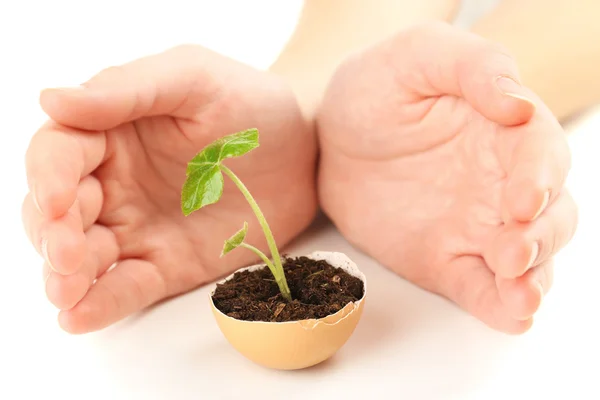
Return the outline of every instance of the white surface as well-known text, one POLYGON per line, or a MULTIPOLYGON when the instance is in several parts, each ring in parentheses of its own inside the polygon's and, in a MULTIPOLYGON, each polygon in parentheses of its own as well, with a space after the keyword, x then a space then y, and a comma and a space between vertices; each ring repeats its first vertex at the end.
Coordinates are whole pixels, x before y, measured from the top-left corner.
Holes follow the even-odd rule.
POLYGON ((256 399, 319 399, 329 395, 358 400, 366 395, 410 399, 530 399, 553 395, 561 398, 600 399, 597 377, 600 354, 598 317, 600 266, 597 249, 600 195, 597 174, 600 170, 600 113, 578 122, 571 140, 575 163, 569 184, 580 206, 581 222, 574 241, 557 258, 555 285, 544 304, 533 330, 522 337, 508 337, 490 330, 449 303, 413 287, 350 247, 329 225, 318 225, 293 246, 293 254, 322 250, 347 252, 360 266, 369 279, 369 293, 363 318, 350 342, 331 361, 316 368, 298 372, 276 372, 257 367, 242 358, 225 342, 212 318, 207 299, 209 286, 175 299, 98 334, 76 337, 61 333, 55 322, 56 312, 46 301, 42 288, 41 262, 27 242, 20 223, 20 202, 26 190, 22 159, 30 137, 45 118, 37 104, 38 92, 42 87, 78 84, 102 68, 185 42, 201 43, 256 66, 267 67, 293 28, 300 1, 157 2, 139 15, 136 3, 106 0, 93 7, 90 2, 60 0, 35 3, 28 1, 0 2, 0 113, 2 120, 0 234, 4 259, 0 284, 0 399, 19 399, 28 396, 38 399, 256 399), (227 380, 233 376, 240 380, 235 385, 227 380), (241 22, 252 17, 251 28, 241 22), (270 19, 264 10, 278 14, 270 19))

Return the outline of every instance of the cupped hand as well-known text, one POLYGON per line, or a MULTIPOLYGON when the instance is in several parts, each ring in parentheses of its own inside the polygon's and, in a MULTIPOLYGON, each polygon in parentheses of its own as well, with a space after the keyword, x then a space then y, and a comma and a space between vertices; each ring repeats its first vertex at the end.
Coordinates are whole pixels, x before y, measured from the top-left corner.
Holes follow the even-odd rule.
POLYGON ((520 83, 515 61, 500 47, 483 39, 445 24, 436 23, 415 27, 351 57, 341 65, 331 82, 318 116, 318 126, 321 149, 319 179, 320 204, 340 230, 351 242, 405 278, 426 289, 450 299, 491 327, 507 333, 521 333, 529 329, 534 315, 552 283, 554 255, 570 241, 577 226, 577 207, 564 186, 571 162, 566 136, 560 125, 540 99, 520 83))
POLYGON ((41 106, 51 119, 33 136, 26 156, 27 174, 30 191, 23 204, 23 223, 33 245, 45 259, 44 276, 48 299, 60 309, 59 323, 68 332, 81 333, 99 330, 162 299, 188 291, 254 260, 252 253, 241 250, 219 259, 223 241, 240 228, 246 219, 250 224, 248 240, 267 253, 268 249, 251 209, 232 183, 226 181, 221 201, 187 217, 183 216, 180 203, 187 162, 204 146, 219 137, 248 128, 259 128, 260 147, 244 157, 226 162, 249 188, 269 222, 279 246, 283 246, 311 222, 317 207, 315 181, 316 141, 311 125, 303 119, 293 94, 279 79, 265 72, 258 71, 200 47, 186 45, 121 66, 106 69, 78 88, 44 90, 40 98, 41 106))

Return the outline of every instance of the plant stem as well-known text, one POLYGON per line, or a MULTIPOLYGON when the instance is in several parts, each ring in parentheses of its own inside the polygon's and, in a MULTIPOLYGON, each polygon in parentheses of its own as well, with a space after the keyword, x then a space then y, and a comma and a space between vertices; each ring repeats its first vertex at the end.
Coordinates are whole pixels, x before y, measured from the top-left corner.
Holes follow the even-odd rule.
MULTIPOLYGON (((271 230, 263 214, 258 205, 248 190, 238 177, 227 167, 221 163, 220 167, 223 172, 229 177, 243 194, 256 216, 262 228, 266 238, 267 243, 272 255, 274 267, 271 271, 273 274, 283 296, 286 300, 291 301, 291 293, 287 284, 282 264, 280 255, 271 230)), ((261 258, 266 256, 257 249, 253 247, 255 250, 259 251, 261 258)), ((247 244, 243 247, 249 248, 247 244)))
MULTIPOLYGON (((264 253, 257 248, 249 244, 242 242, 239 246, 249 250, 253 252, 261 258, 265 263, 268 267, 275 278, 275 282, 276 282, 283 296, 286 297, 283 293, 287 287, 287 283, 285 279, 280 279, 279 275, 274 265, 264 253)), ((291 295, 290 298, 286 300, 291 300, 291 295)), ((287 290, 289 291, 289 287, 287 290)))
POLYGON ((261 258, 269 268, 274 275, 276 274, 275 267, 273 264, 265 254, 257 248, 251 245, 244 242, 242 242, 239 246, 247 249, 253 252, 261 258))

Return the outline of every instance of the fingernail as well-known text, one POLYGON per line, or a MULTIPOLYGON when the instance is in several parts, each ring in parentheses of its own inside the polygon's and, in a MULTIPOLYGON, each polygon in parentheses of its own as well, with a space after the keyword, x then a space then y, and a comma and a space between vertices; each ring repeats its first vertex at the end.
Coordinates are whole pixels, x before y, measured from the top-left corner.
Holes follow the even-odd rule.
POLYGON ((42 254, 45 260, 53 271, 56 271, 49 259, 48 252, 47 247, 48 249, 48 240, 45 238, 43 238, 41 242, 41 248, 42 254))
POLYGON ((550 193, 549 191, 546 191, 541 205, 539 209, 536 213, 532 219, 533 220, 537 219, 542 212, 544 211, 547 206, 549 201, 550 193))
POLYGON ((496 78, 496 85, 502 94, 508 96, 530 103, 531 105, 535 106, 534 102, 525 95, 523 87, 514 79, 505 75, 501 75, 496 78))
POLYGON ((546 294, 542 284, 540 282, 536 282, 537 287, 538 286, 540 294, 542 298, 542 300, 545 295, 546 294))
POLYGON ((36 187, 37 186, 33 185, 32 190, 32 198, 35 206, 38 211, 43 215, 43 213, 38 200, 36 187))
POLYGON ((52 269, 50 268, 49 267, 46 271, 46 268, 43 268, 43 278, 44 286, 46 286, 48 280, 52 272, 52 269))
POLYGON ((536 242, 534 242, 532 246, 532 248, 529 261, 527 265, 527 266, 528 271, 534 264, 537 259, 539 252, 539 244, 536 242))

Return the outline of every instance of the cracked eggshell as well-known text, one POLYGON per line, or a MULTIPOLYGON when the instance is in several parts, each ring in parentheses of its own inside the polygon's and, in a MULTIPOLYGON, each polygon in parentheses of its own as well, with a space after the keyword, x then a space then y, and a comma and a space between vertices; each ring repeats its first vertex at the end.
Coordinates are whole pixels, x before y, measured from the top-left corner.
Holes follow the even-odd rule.
MULTIPOLYGON (((352 261, 344 253, 330 252, 315 252, 305 256, 317 260, 325 260, 335 267, 341 268, 350 274, 362 280, 364 284, 364 293, 362 298, 356 302, 349 303, 342 309, 336 313, 323 318, 288 322, 266 322, 246 321, 235 319, 224 314, 215 307, 212 297, 214 290, 209 294, 210 304, 220 330, 232 346, 245 357, 262 366, 275 369, 290 370, 306 368, 322 362, 334 355, 346 342, 352 334, 362 314, 367 290, 366 279, 364 275, 352 261)), ((254 270, 265 267, 263 263, 238 270, 254 270)), ((222 283, 232 278, 233 274, 219 282, 222 283)))

